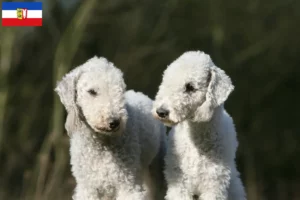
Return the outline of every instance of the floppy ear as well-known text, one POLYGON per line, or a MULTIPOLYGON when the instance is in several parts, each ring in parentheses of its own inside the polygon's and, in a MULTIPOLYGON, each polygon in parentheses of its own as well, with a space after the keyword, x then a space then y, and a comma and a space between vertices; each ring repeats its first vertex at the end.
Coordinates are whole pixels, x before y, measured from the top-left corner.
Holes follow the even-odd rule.
POLYGON ((58 82, 57 86, 55 89, 55 91, 58 95, 62 103, 67 111, 67 117, 65 125, 65 127, 67 131, 69 136, 77 126, 79 122, 79 120, 77 108, 75 101, 75 92, 77 81, 80 75, 80 73, 79 69, 76 69, 66 74, 60 82, 58 82))
POLYGON ((55 87, 55 92, 58 94, 61 101, 65 108, 66 108, 67 112, 69 112, 73 109, 76 108, 75 101, 75 92, 76 82, 79 76, 79 69, 76 69, 66 74, 60 82, 58 82, 56 89, 55 87))
MULTIPOLYGON (((208 85, 205 102, 199 107, 197 109, 195 115, 194 121, 202 122, 205 121, 209 121, 212 117, 216 108, 219 106, 223 105, 223 104, 226 100, 231 92, 233 91, 234 87, 232 84, 231 79, 226 75, 224 71, 214 66, 210 69, 210 73, 211 79, 208 85)), ((209 82, 209 77, 208 80, 209 82)))
POLYGON ((82 124, 79 118, 79 116, 77 110, 72 110, 69 112, 68 113, 65 124, 65 129, 67 130, 67 134, 70 136, 72 136, 72 133, 79 129, 80 128, 82 124))

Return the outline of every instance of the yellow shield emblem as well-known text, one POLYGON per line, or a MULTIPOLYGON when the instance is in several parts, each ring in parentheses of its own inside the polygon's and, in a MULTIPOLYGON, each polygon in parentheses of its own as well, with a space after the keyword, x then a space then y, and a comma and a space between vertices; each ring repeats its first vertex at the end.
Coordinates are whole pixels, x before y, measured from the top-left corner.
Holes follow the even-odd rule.
POLYGON ((23 16, 21 15, 23 15, 22 10, 23 9, 19 8, 17 10, 17 18, 20 20, 22 20, 23 16))

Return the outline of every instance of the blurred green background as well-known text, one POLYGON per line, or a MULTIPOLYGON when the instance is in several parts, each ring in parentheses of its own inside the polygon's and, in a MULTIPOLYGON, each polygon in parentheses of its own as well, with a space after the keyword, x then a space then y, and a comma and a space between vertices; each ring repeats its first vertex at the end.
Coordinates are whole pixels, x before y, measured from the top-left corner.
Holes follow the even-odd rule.
POLYGON ((250 200, 293 200, 300 199, 300 122, 299 109, 300 95, 298 94, 300 86, 300 1, 294 0, 117 0, 44 0, 43 5, 43 27, 0 27, 0 200, 23 199, 27 200, 70 199, 75 183, 70 173, 69 154, 69 139, 64 129, 65 112, 53 90, 57 81, 68 71, 95 55, 106 57, 124 72, 128 88, 141 91, 153 98, 161 81, 163 70, 176 58, 184 52, 190 50, 202 50, 211 55, 216 65, 224 69, 231 78, 236 87, 226 103, 226 109, 234 118, 240 144, 237 156, 237 163, 250 200))

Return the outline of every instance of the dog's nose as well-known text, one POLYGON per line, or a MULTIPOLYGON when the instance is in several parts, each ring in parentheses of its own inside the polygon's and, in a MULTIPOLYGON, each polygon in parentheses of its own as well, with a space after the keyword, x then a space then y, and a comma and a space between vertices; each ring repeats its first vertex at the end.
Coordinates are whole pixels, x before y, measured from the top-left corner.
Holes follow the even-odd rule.
POLYGON ((112 129, 116 129, 120 124, 120 120, 118 119, 112 119, 109 123, 109 127, 112 129))
POLYGON ((156 112, 159 117, 164 118, 168 116, 169 115, 169 111, 161 107, 157 109, 156 112))

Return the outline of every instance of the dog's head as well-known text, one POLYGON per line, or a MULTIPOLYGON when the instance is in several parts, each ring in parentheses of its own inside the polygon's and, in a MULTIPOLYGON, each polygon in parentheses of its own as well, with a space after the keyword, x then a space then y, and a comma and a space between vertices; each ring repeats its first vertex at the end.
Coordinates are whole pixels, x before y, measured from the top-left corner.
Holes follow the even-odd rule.
POLYGON ((199 51, 195 52, 186 52, 176 60, 168 66, 164 73, 162 83, 159 88, 154 104, 153 111, 153 115, 167 125, 171 126, 186 120, 191 120, 197 122, 201 122, 208 121, 212 118, 215 108, 224 103, 234 88, 229 77, 225 73, 224 71, 214 65, 209 55, 199 51))
POLYGON ((104 58, 100 58, 94 57, 69 73, 59 82, 55 90, 59 96, 68 113, 67 123, 69 120, 71 123, 66 125, 68 132, 79 123, 84 124, 96 133, 111 135, 115 135, 121 132, 125 125, 126 124, 127 114, 125 107, 124 93, 126 86, 124 82, 122 72, 104 58), (72 123, 74 120, 77 123, 72 123))

